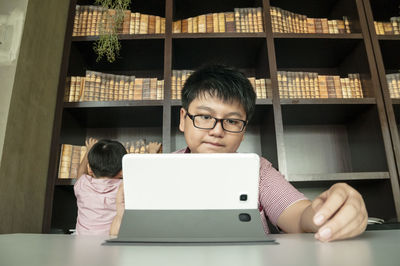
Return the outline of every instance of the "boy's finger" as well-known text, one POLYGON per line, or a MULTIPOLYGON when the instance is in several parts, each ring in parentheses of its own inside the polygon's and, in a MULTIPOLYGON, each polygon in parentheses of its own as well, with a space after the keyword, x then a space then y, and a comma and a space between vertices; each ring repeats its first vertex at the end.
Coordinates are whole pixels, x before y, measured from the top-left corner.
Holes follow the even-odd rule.
POLYGON ((362 204, 356 200, 351 200, 344 205, 334 216, 334 217, 321 227, 316 234, 316 238, 322 241, 329 241, 347 238, 355 236, 359 234, 365 230, 366 222, 367 221, 366 216, 367 218, 366 210, 363 210, 362 204))
POLYGON ((346 201, 348 196, 345 190, 340 187, 332 187, 329 191, 328 195, 325 201, 317 212, 314 217, 314 223, 317 225, 321 225, 324 223, 334 215, 341 207, 345 202, 346 201))

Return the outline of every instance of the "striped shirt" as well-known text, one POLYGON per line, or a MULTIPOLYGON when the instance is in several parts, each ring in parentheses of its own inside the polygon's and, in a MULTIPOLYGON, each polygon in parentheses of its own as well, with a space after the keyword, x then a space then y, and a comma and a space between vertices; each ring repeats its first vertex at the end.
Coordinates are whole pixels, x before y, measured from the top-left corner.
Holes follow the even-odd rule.
MULTIPOLYGON (((270 232, 267 223, 267 216, 273 225, 277 225, 278 218, 285 209, 298 201, 308 199, 289 183, 280 172, 275 169, 269 161, 262 157, 260 157, 260 164, 259 199, 259 210, 266 235, 270 232)), ((190 148, 175 151, 174 153, 190 153, 190 148)))

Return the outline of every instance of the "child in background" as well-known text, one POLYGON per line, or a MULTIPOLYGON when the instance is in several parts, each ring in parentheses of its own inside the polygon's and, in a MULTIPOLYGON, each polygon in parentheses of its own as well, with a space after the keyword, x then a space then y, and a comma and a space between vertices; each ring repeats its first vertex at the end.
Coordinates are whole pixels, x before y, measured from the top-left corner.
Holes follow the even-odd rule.
MULTIPOLYGON (((116 214, 116 195, 119 187, 122 182, 122 158, 127 152, 125 148, 120 142, 111 140, 104 139, 99 141, 90 137, 86 142, 87 150, 86 154, 80 165, 78 172, 78 179, 74 186, 75 195, 77 199, 78 211, 76 230, 76 235, 108 235, 112 221, 116 214)), ((145 147, 148 153, 157 153, 161 147, 161 143, 151 142, 145 147)))
POLYGON ((112 221, 116 214, 116 195, 120 184, 122 180, 122 158, 127 152, 123 145, 117 141, 108 140, 104 139, 99 141, 91 138, 86 141, 87 152, 79 167, 78 174, 79 177, 74 186, 75 195, 77 199, 78 211, 76 230, 76 235, 108 235, 112 221))

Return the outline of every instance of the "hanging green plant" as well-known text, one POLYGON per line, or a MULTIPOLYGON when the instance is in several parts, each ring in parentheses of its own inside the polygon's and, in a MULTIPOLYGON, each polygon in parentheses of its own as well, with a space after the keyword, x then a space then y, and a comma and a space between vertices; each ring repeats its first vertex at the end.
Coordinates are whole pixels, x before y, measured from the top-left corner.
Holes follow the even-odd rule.
POLYGON ((105 56, 110 63, 114 62, 119 55, 119 52, 121 48, 121 44, 118 38, 118 31, 122 26, 124 19, 124 10, 128 9, 131 3, 131 0, 95 0, 95 4, 102 6, 104 10, 102 18, 99 24, 99 40, 95 41, 93 49, 97 54, 97 62, 101 60, 105 56))

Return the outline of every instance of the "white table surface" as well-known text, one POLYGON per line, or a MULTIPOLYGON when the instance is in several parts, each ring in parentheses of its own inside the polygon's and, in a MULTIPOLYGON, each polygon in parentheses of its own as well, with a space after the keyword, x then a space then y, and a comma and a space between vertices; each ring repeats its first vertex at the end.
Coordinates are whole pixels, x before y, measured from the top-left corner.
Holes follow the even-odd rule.
POLYGON ((345 265, 359 266, 378 265, 400 265, 400 230, 380 230, 365 232, 362 236, 349 240, 326 243, 319 242, 313 238, 313 234, 291 234, 273 235, 279 245, 241 245, 237 244, 177 245, 128 245, 106 246, 101 244, 105 241, 105 237, 34 234, 6 234, 0 235, 0 266, 24 265, 35 266, 61 266, 65 265, 72 266, 102 265, 106 266, 117 265, 155 265, 159 266, 176 265, 205 265, 209 266, 216 265, 242 266, 253 265, 345 265))

